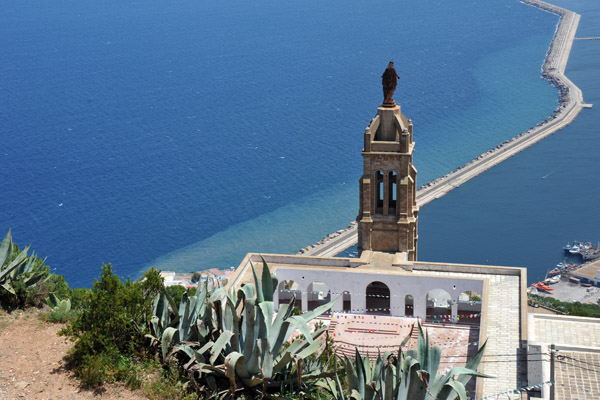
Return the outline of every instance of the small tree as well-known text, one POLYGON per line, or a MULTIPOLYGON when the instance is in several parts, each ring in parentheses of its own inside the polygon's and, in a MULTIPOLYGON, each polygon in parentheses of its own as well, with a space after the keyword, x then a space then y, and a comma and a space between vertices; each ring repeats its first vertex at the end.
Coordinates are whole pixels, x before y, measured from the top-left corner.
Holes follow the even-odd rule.
POLYGON ((199 282, 202 277, 201 273, 197 272, 194 272, 191 277, 191 279, 192 283, 196 283, 199 282))
MULTIPOLYGON (((158 271, 154 269, 149 270, 141 282, 133 282, 128 279, 123 281, 112 271, 112 264, 102 265, 102 272, 100 279, 96 279, 93 285, 93 289, 85 294, 80 311, 75 319, 62 332, 71 335, 76 342, 68 356, 70 366, 75 367, 76 373, 84 379, 87 370, 96 369, 110 368, 111 361, 123 357, 130 357, 134 355, 142 348, 143 336, 147 331, 150 321, 153 297, 161 291, 163 283, 158 271), (109 360, 100 362, 97 360, 109 360)), ((100 372, 84 380, 84 384, 93 385, 100 384, 104 373, 100 372)))

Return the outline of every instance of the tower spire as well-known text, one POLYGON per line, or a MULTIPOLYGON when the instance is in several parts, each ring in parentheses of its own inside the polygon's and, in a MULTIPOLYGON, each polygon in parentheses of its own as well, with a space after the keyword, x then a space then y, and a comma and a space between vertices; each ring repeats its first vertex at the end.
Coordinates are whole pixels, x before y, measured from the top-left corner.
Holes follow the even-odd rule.
POLYGON ((359 252, 366 250, 400 253, 405 253, 407 261, 416 261, 418 234, 417 235, 418 208, 416 204, 416 169, 413 165, 413 123, 401 111, 401 107, 395 103, 392 97, 395 89, 398 77, 391 61, 382 78, 384 94, 384 104, 378 108, 378 112, 364 132, 363 165, 363 175, 360 180, 360 206, 357 218, 358 226, 358 244, 359 252))

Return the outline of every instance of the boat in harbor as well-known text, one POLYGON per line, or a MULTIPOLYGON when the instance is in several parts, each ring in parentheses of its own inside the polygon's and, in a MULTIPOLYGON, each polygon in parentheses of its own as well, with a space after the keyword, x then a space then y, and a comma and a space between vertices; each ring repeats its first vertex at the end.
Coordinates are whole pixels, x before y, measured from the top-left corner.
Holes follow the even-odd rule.
POLYGON ((579 251, 579 249, 582 244, 582 242, 575 240, 576 241, 569 242, 563 246, 563 251, 570 253, 572 249, 573 250, 579 251))
MULTIPOLYGON (((573 241, 568 243, 563 246, 563 251, 571 255, 581 256, 583 259, 583 261, 588 261, 600 258, 600 242, 597 246, 590 242, 573 241)), ((556 266, 560 268, 560 264, 556 266)))
POLYGON ((593 243, 589 242, 572 241, 574 242, 570 242, 563 246, 563 251, 572 254, 579 254, 584 251, 591 251, 596 250, 596 249, 593 243))
POLYGON ((564 267, 562 264, 560 268, 557 265, 557 267, 553 269, 548 272, 548 275, 552 277, 553 276, 560 275, 562 272, 564 267))
POLYGON ((561 278, 561 275, 559 274, 557 275, 551 276, 551 277, 546 279, 544 282, 544 283, 549 285, 551 284, 555 284, 559 282, 561 278))
POLYGON ((546 285, 542 282, 538 282, 531 285, 531 286, 539 290, 541 290, 549 292, 554 290, 555 289, 551 287, 546 285))
POLYGON ((570 254, 579 254, 580 252, 580 247, 577 245, 573 245, 569 251, 570 254))

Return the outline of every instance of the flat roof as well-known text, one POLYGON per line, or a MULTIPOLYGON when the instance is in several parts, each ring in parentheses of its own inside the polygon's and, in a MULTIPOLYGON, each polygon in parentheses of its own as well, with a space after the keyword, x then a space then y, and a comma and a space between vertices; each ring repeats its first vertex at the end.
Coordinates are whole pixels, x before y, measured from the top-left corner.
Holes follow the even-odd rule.
POLYGON ((573 274, 588 277, 592 279, 597 279, 597 271, 600 270, 600 259, 590 263, 583 267, 576 270, 572 271, 573 274))

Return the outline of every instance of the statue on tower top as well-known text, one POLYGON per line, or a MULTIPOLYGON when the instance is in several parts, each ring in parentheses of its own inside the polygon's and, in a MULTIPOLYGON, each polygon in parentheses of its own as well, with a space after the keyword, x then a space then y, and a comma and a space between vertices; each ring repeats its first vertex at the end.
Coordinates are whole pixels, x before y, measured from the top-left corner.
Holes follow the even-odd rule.
POLYGON ((382 82, 384 98, 383 107, 395 107, 396 104, 393 98, 394 92, 396 88, 399 77, 394 67, 393 61, 390 61, 387 67, 382 76, 382 82))

